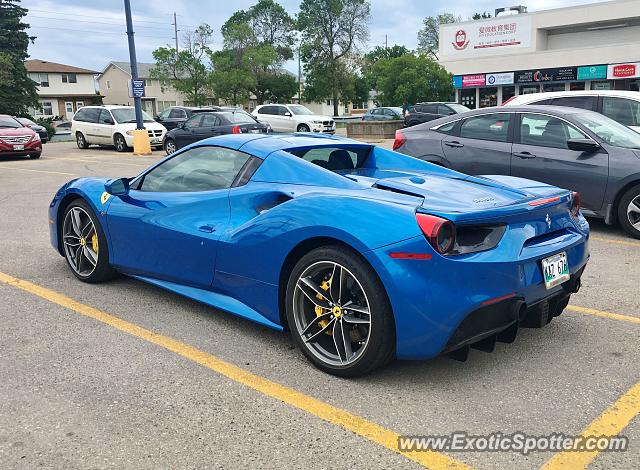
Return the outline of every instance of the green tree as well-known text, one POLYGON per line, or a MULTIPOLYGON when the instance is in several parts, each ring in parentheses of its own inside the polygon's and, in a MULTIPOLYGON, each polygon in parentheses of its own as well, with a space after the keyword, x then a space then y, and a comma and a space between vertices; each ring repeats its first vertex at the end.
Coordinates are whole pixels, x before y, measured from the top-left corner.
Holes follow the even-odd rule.
POLYGON ((28 57, 28 46, 35 38, 28 35, 26 31, 30 26, 22 22, 22 18, 27 14, 27 9, 20 6, 20 0, 1 0, 0 5, 0 114, 27 115, 29 108, 38 106, 37 84, 29 78, 24 62, 28 57))
POLYGON ((425 55, 417 55, 409 54, 396 58, 379 60, 374 66, 371 73, 375 77, 379 100, 382 106, 396 106, 424 101, 436 101, 449 99, 454 90, 452 83, 452 76, 433 59, 425 55))
POLYGON ((365 62, 366 62, 372 65, 376 62, 381 59, 388 59, 400 57, 405 55, 410 54, 410 50, 404 46, 400 45, 395 45, 385 48, 386 47, 377 46, 371 51, 364 55, 365 62))
POLYGON ((473 20, 488 19, 493 17, 494 16, 490 13, 485 11, 481 13, 477 12, 472 15, 470 19, 473 20))
POLYGON ((277 56, 276 65, 281 65, 285 61, 293 58, 293 47, 295 43, 295 21, 286 11, 282 6, 272 0, 261 0, 247 11, 248 19, 256 41, 261 44, 269 44, 275 49, 277 56))
POLYGON ((298 89, 297 78, 285 72, 275 72, 273 73, 259 74, 257 77, 257 82, 256 90, 261 95, 256 94, 258 102, 263 103, 267 101, 278 103, 282 103, 289 102, 293 96, 297 95, 298 89))
POLYGON ((169 86, 186 95, 188 101, 197 106, 206 104, 209 92, 209 71, 205 61, 210 51, 209 45, 214 32, 208 24, 202 24, 194 31, 187 32, 183 38, 180 52, 169 46, 161 47, 153 51, 153 56, 156 62, 155 66, 151 71, 151 76, 160 80, 163 89, 169 86))
POLYGON ((423 28, 418 31, 418 50, 438 60, 437 54, 439 49, 439 29, 441 25, 454 23, 462 21, 461 16, 456 16, 450 13, 444 13, 439 15, 426 17, 423 21, 423 28))
POLYGON ((370 16, 370 3, 366 0, 302 0, 298 17, 298 27, 301 32, 302 38, 300 53, 305 65, 306 84, 305 95, 311 101, 333 98, 334 115, 338 115, 338 104, 340 98, 344 99, 355 78, 353 71, 353 58, 356 48, 368 39, 368 23, 370 16))

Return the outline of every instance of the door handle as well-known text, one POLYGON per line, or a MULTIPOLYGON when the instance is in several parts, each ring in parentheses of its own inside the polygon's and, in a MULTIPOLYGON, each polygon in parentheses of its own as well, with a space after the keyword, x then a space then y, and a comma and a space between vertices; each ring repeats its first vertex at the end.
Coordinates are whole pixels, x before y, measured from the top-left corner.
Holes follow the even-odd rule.
POLYGON ((215 232, 215 228, 213 226, 209 225, 203 225, 198 228, 199 231, 207 233, 211 233, 215 232))
POLYGON ((517 152, 513 154, 515 156, 522 159, 531 159, 536 158, 536 155, 532 154, 531 153, 527 151, 522 151, 524 152, 517 152))
POLYGON ((444 144, 450 147, 461 148, 459 147, 464 147, 464 144, 461 143, 457 141, 444 141, 444 144))

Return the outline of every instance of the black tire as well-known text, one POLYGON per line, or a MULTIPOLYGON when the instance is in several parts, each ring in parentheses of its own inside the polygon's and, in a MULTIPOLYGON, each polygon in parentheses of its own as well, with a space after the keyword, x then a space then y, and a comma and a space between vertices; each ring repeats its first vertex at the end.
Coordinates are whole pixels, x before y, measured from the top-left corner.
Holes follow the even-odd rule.
MULTIPOLYGON (((384 287, 372 267, 355 252, 345 247, 339 246, 326 246, 315 249, 304 256, 297 262, 291 273, 287 284, 286 299, 286 314, 292 337, 296 345, 309 360, 313 364, 319 369, 330 374, 343 377, 353 377, 365 374, 385 365, 395 357, 395 327, 391 307, 384 287), (363 350, 354 361, 346 365, 332 364, 325 361, 312 352, 311 347, 303 341, 294 311, 294 293, 300 277, 308 268, 323 262, 338 263, 353 274, 362 287, 367 299, 370 314, 369 335, 363 350)), ((343 308, 347 310, 346 304, 343 308)))
POLYGON ((310 132, 310 128, 308 125, 304 124, 300 124, 297 128, 297 132, 310 132))
POLYGON ((36 153, 38 154, 32 154, 30 155, 30 159, 39 159, 41 157, 41 153, 36 153))
POLYGON ((166 139, 163 145, 164 150, 167 155, 174 153, 177 149, 174 139, 166 139), (173 150, 170 150, 170 148, 173 144, 173 150))
POLYGON ((84 135, 80 132, 76 132, 76 139, 77 147, 80 149, 87 149, 89 146, 84 135))
POLYGON ((114 144, 117 152, 126 152, 130 149, 126 142, 125 138, 120 134, 119 133, 114 135, 114 144))
POLYGON ((640 229, 634 227, 634 223, 638 227, 640 227, 640 213, 634 212, 630 214, 628 210, 633 200, 636 207, 640 207, 640 185, 636 185, 627 190, 619 201, 617 210, 619 223, 626 233, 635 238, 640 240, 640 229))
POLYGON ((95 267, 91 273, 87 275, 83 275, 77 272, 73 265, 68 252, 63 248, 65 254, 65 258, 73 274, 79 279, 84 282, 91 283, 96 283, 105 281, 117 277, 118 273, 113 269, 109 263, 109 257, 107 241, 98 219, 90 205, 80 198, 70 203, 66 208, 62 219, 63 223, 59 230, 59 236, 63 238, 64 221, 71 210, 75 208, 79 208, 87 214, 93 223, 95 228, 95 233, 97 236, 97 261, 95 267))

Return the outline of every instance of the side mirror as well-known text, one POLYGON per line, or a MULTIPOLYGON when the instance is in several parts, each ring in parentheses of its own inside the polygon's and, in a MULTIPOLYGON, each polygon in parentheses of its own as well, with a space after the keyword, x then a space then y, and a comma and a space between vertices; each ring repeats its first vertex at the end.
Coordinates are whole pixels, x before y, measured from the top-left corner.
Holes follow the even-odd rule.
POLYGON ((162 119, 161 118, 160 115, 155 115, 154 120, 158 121, 162 119))
POLYGON ((289 111, 285 112, 284 116, 288 117, 292 117, 292 116, 291 112, 287 112, 289 111))
POLYGON ((601 147, 598 143, 590 139, 582 138, 576 138, 574 139, 570 139, 567 141, 567 145, 570 150, 592 153, 597 152, 601 147))
POLYGON ((185 125, 185 121, 184 121, 177 123, 177 128, 182 129, 184 129, 185 125))
POLYGON ((105 191, 109 194, 116 196, 126 196, 129 192, 129 180, 126 178, 120 178, 116 179, 111 179, 105 183, 105 191))

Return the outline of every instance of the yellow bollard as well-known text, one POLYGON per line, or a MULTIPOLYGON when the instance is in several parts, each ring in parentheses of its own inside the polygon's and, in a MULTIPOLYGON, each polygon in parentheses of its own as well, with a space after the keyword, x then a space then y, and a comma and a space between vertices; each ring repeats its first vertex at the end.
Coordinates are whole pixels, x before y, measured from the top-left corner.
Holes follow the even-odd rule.
POLYGON ((147 130, 143 129, 137 129, 133 131, 133 155, 150 155, 152 154, 148 132, 147 130))

